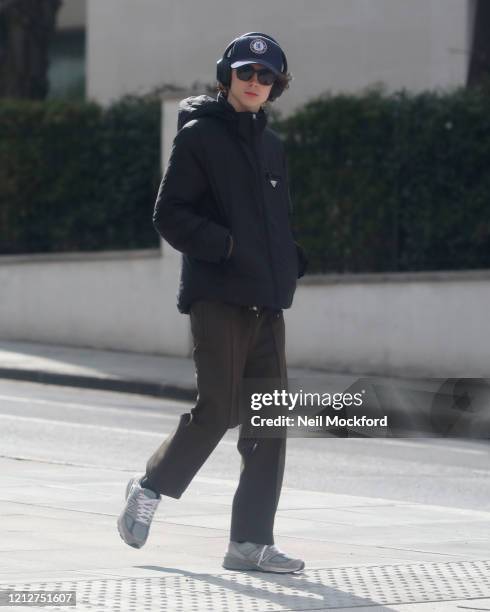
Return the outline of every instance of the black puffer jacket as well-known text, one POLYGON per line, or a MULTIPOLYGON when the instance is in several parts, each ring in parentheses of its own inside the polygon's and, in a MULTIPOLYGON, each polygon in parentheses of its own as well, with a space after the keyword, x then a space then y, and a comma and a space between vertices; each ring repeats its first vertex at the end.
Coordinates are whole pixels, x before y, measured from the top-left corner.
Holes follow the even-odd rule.
POLYGON ((154 226, 163 238, 183 254, 177 306, 180 313, 189 313, 191 303, 197 299, 210 299, 246 305, 256 305, 279 309, 291 307, 297 279, 304 274, 307 262, 303 249, 294 241, 290 223, 291 202, 289 195, 287 168, 283 145, 276 133, 266 127, 267 117, 263 109, 257 113, 236 111, 220 92, 216 99, 203 95, 186 98, 179 105, 178 128, 165 174, 160 185, 153 217, 154 226))

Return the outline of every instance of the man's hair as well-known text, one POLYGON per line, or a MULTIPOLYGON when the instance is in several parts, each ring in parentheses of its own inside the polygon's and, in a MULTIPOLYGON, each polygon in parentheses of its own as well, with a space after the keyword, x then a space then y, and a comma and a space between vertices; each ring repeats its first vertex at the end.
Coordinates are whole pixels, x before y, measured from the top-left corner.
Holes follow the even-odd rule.
MULTIPOLYGON (((281 93, 285 90, 289 88, 289 84, 293 77, 290 72, 277 75, 276 82, 275 86, 280 88, 281 93)), ((218 81, 217 84, 217 91, 222 93, 227 97, 230 87, 224 85, 218 81)), ((275 97, 271 97, 270 93, 269 96, 264 105, 268 104, 276 99, 275 97)), ((271 93, 274 89, 274 85, 271 89, 271 93)), ((231 70, 236 70, 235 68, 231 70)))

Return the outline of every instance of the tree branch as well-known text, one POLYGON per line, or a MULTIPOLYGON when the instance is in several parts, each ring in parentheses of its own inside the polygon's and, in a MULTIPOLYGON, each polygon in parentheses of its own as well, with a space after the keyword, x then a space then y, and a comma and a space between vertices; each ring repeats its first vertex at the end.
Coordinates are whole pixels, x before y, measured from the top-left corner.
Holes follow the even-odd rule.
POLYGON ((2 37, 0 45, 0 97, 43 99, 47 96, 49 85, 47 76, 49 59, 49 45, 55 29, 57 12, 63 0, 0 0, 0 26, 2 37))

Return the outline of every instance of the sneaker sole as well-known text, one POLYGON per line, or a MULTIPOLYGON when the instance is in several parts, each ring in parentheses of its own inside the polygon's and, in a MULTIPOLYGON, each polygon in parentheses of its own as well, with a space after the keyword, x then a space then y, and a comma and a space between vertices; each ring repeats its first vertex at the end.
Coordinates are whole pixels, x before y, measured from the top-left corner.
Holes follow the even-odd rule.
POLYGON ((301 567, 294 569, 279 569, 267 569, 257 566, 257 564, 227 554, 223 560, 222 567, 229 570, 236 570, 257 571, 273 573, 292 573, 303 570, 305 566, 304 562, 301 567))
POLYGON ((128 545, 134 548, 138 549, 142 547, 144 545, 138 543, 134 541, 129 541, 126 537, 124 533, 122 531, 120 527, 119 520, 117 523, 118 532, 123 542, 128 545))

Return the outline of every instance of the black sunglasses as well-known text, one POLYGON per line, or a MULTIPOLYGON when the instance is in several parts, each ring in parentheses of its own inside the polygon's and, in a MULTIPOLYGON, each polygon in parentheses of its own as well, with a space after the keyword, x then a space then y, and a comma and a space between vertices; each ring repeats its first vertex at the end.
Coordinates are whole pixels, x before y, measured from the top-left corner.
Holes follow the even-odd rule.
POLYGON ((254 73, 257 73, 257 78, 259 83, 263 85, 271 85, 275 82, 276 76, 274 72, 267 68, 264 68, 256 70, 252 65, 249 64, 238 67, 236 70, 236 74, 239 79, 243 81, 248 81, 252 78, 254 73))

